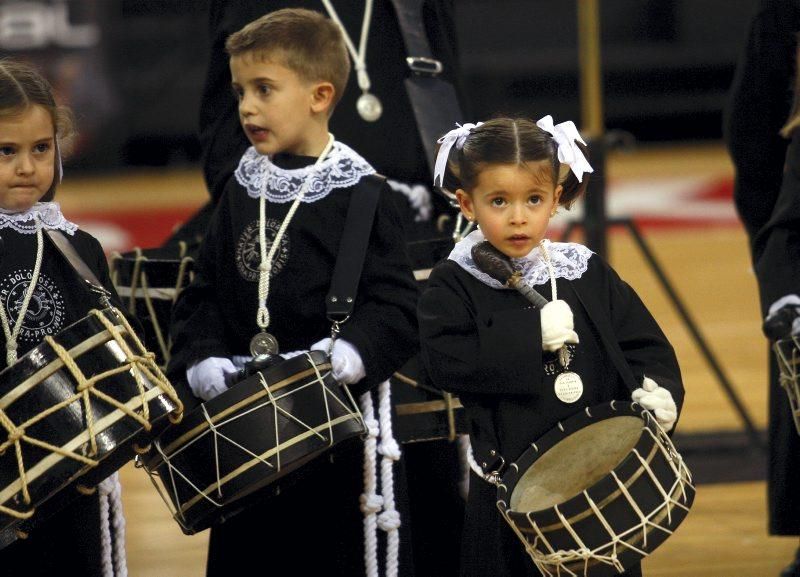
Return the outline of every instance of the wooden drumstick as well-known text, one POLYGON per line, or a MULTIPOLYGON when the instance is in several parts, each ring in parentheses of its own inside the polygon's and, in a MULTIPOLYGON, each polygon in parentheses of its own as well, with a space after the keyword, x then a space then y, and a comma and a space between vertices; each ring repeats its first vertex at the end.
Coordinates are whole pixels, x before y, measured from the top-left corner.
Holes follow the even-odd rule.
POLYGON ((475 263, 480 270, 504 285, 514 288, 538 308, 543 308, 548 302, 546 298, 524 282, 520 272, 514 271, 509 258, 497 249, 486 240, 473 246, 471 251, 471 255, 475 263))

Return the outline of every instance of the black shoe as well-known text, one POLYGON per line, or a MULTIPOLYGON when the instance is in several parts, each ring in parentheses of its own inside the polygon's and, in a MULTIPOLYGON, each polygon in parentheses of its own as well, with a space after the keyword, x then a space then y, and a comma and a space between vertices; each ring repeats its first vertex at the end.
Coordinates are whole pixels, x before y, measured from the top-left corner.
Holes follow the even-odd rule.
POLYGON ((800 549, 798 549, 794 559, 788 566, 784 568, 780 574, 780 577, 800 577, 800 549))

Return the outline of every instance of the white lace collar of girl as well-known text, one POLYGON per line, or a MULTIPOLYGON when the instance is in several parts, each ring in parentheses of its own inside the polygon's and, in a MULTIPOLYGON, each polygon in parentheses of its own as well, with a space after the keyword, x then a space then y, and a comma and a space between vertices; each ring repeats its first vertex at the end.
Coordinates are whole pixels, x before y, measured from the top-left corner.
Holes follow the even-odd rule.
POLYGON ((307 189, 301 202, 312 203, 325 197, 334 189, 350 187, 359 182, 362 177, 376 172, 374 168, 361 156, 345 144, 335 141, 331 152, 326 159, 319 163, 296 169, 286 169, 276 166, 268 156, 259 154, 253 147, 248 148, 242 157, 235 173, 236 181, 245 188, 250 197, 255 198, 263 197, 273 203, 285 203, 295 200, 304 182, 307 182, 307 189))
POLYGON ((36 223, 37 219, 43 229, 54 230, 60 230, 72 236, 79 227, 65 218, 61 211, 60 206, 57 202, 39 202, 29 209, 24 211, 13 211, 0 208, 0 229, 10 228, 22 234, 36 234, 36 223))
MULTIPOLYGON (((587 269, 589 259, 593 253, 590 249, 580 244, 572 243, 551 242, 546 240, 548 252, 553 266, 555 278, 563 278, 569 280, 579 279, 587 269)), ((480 230, 475 230, 455 245, 448 258, 456 263, 478 280, 493 288, 507 288, 499 282, 480 270, 472 259, 471 252, 473 246, 485 240, 484 236, 480 230)), ((513 269, 520 271, 526 283, 530 286, 536 286, 546 284, 550 279, 547 263, 542 256, 539 245, 523 258, 511 258, 513 269)))

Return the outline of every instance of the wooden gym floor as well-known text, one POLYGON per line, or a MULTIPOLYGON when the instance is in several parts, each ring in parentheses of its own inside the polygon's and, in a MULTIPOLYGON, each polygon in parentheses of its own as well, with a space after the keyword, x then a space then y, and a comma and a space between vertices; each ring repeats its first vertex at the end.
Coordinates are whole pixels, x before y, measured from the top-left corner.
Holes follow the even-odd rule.
MULTIPOLYGON (((607 168, 611 214, 641 216, 645 237, 759 428, 766 426, 766 343, 761 336, 756 284, 750 267, 745 235, 734 219, 730 198, 709 193, 690 198, 684 195, 685 188, 706 180, 712 190, 715 182, 729 182, 733 171, 722 146, 708 146, 655 148, 610 156, 607 168), (653 199, 649 209, 638 202, 649 194, 653 199), (666 213, 675 215, 674 221, 657 218, 666 213)), ((693 510, 678 532, 644 564, 647 577, 776 577, 798 547, 797 539, 766 536, 766 490, 763 481, 700 485, 693 510)), ((149 224, 183 218, 206 199, 199 170, 144 170, 112 176, 68 177, 58 195, 65 213, 101 237, 107 249, 127 250, 134 239, 147 247, 145 239, 154 239, 152 227, 132 236, 124 231, 125 222, 140 219, 149 224)), ((741 421, 692 340, 688 331, 629 235, 616 227, 609 237, 609 258, 622 277, 638 291, 677 349, 688 395, 678 430, 684 434, 741 430, 741 421)), ((127 522, 127 551, 131 577, 191 577, 203 575, 208 533, 184 537, 145 474, 129 464, 122 469, 123 497, 127 522)))

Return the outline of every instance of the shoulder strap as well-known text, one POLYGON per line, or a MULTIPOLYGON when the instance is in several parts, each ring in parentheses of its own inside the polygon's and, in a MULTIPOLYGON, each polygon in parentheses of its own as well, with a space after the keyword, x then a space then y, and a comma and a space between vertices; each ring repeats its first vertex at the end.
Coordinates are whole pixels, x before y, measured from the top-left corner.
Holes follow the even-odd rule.
POLYGON ((108 298, 109 294, 97 277, 81 257, 74 247, 60 230, 51 229, 45 231, 56 248, 68 262, 76 273, 88 286, 87 288, 93 293, 99 296, 105 307, 108 306, 108 298))
POLYGON ((354 189, 350 199, 345 225, 337 256, 329 292, 326 298, 326 308, 329 319, 342 322, 351 314, 354 307, 360 278, 380 193, 386 179, 382 175, 372 174, 364 177, 354 189))
POLYGON ((411 73, 404 82, 416 122, 419 135, 422 141, 431 175, 434 167, 436 142, 438 138, 454 127, 456 122, 463 122, 460 106, 453 85, 440 76, 442 63, 432 58, 432 51, 426 34, 422 11, 423 7, 423 0, 391 0, 395 10, 407 55, 406 60, 411 73))

